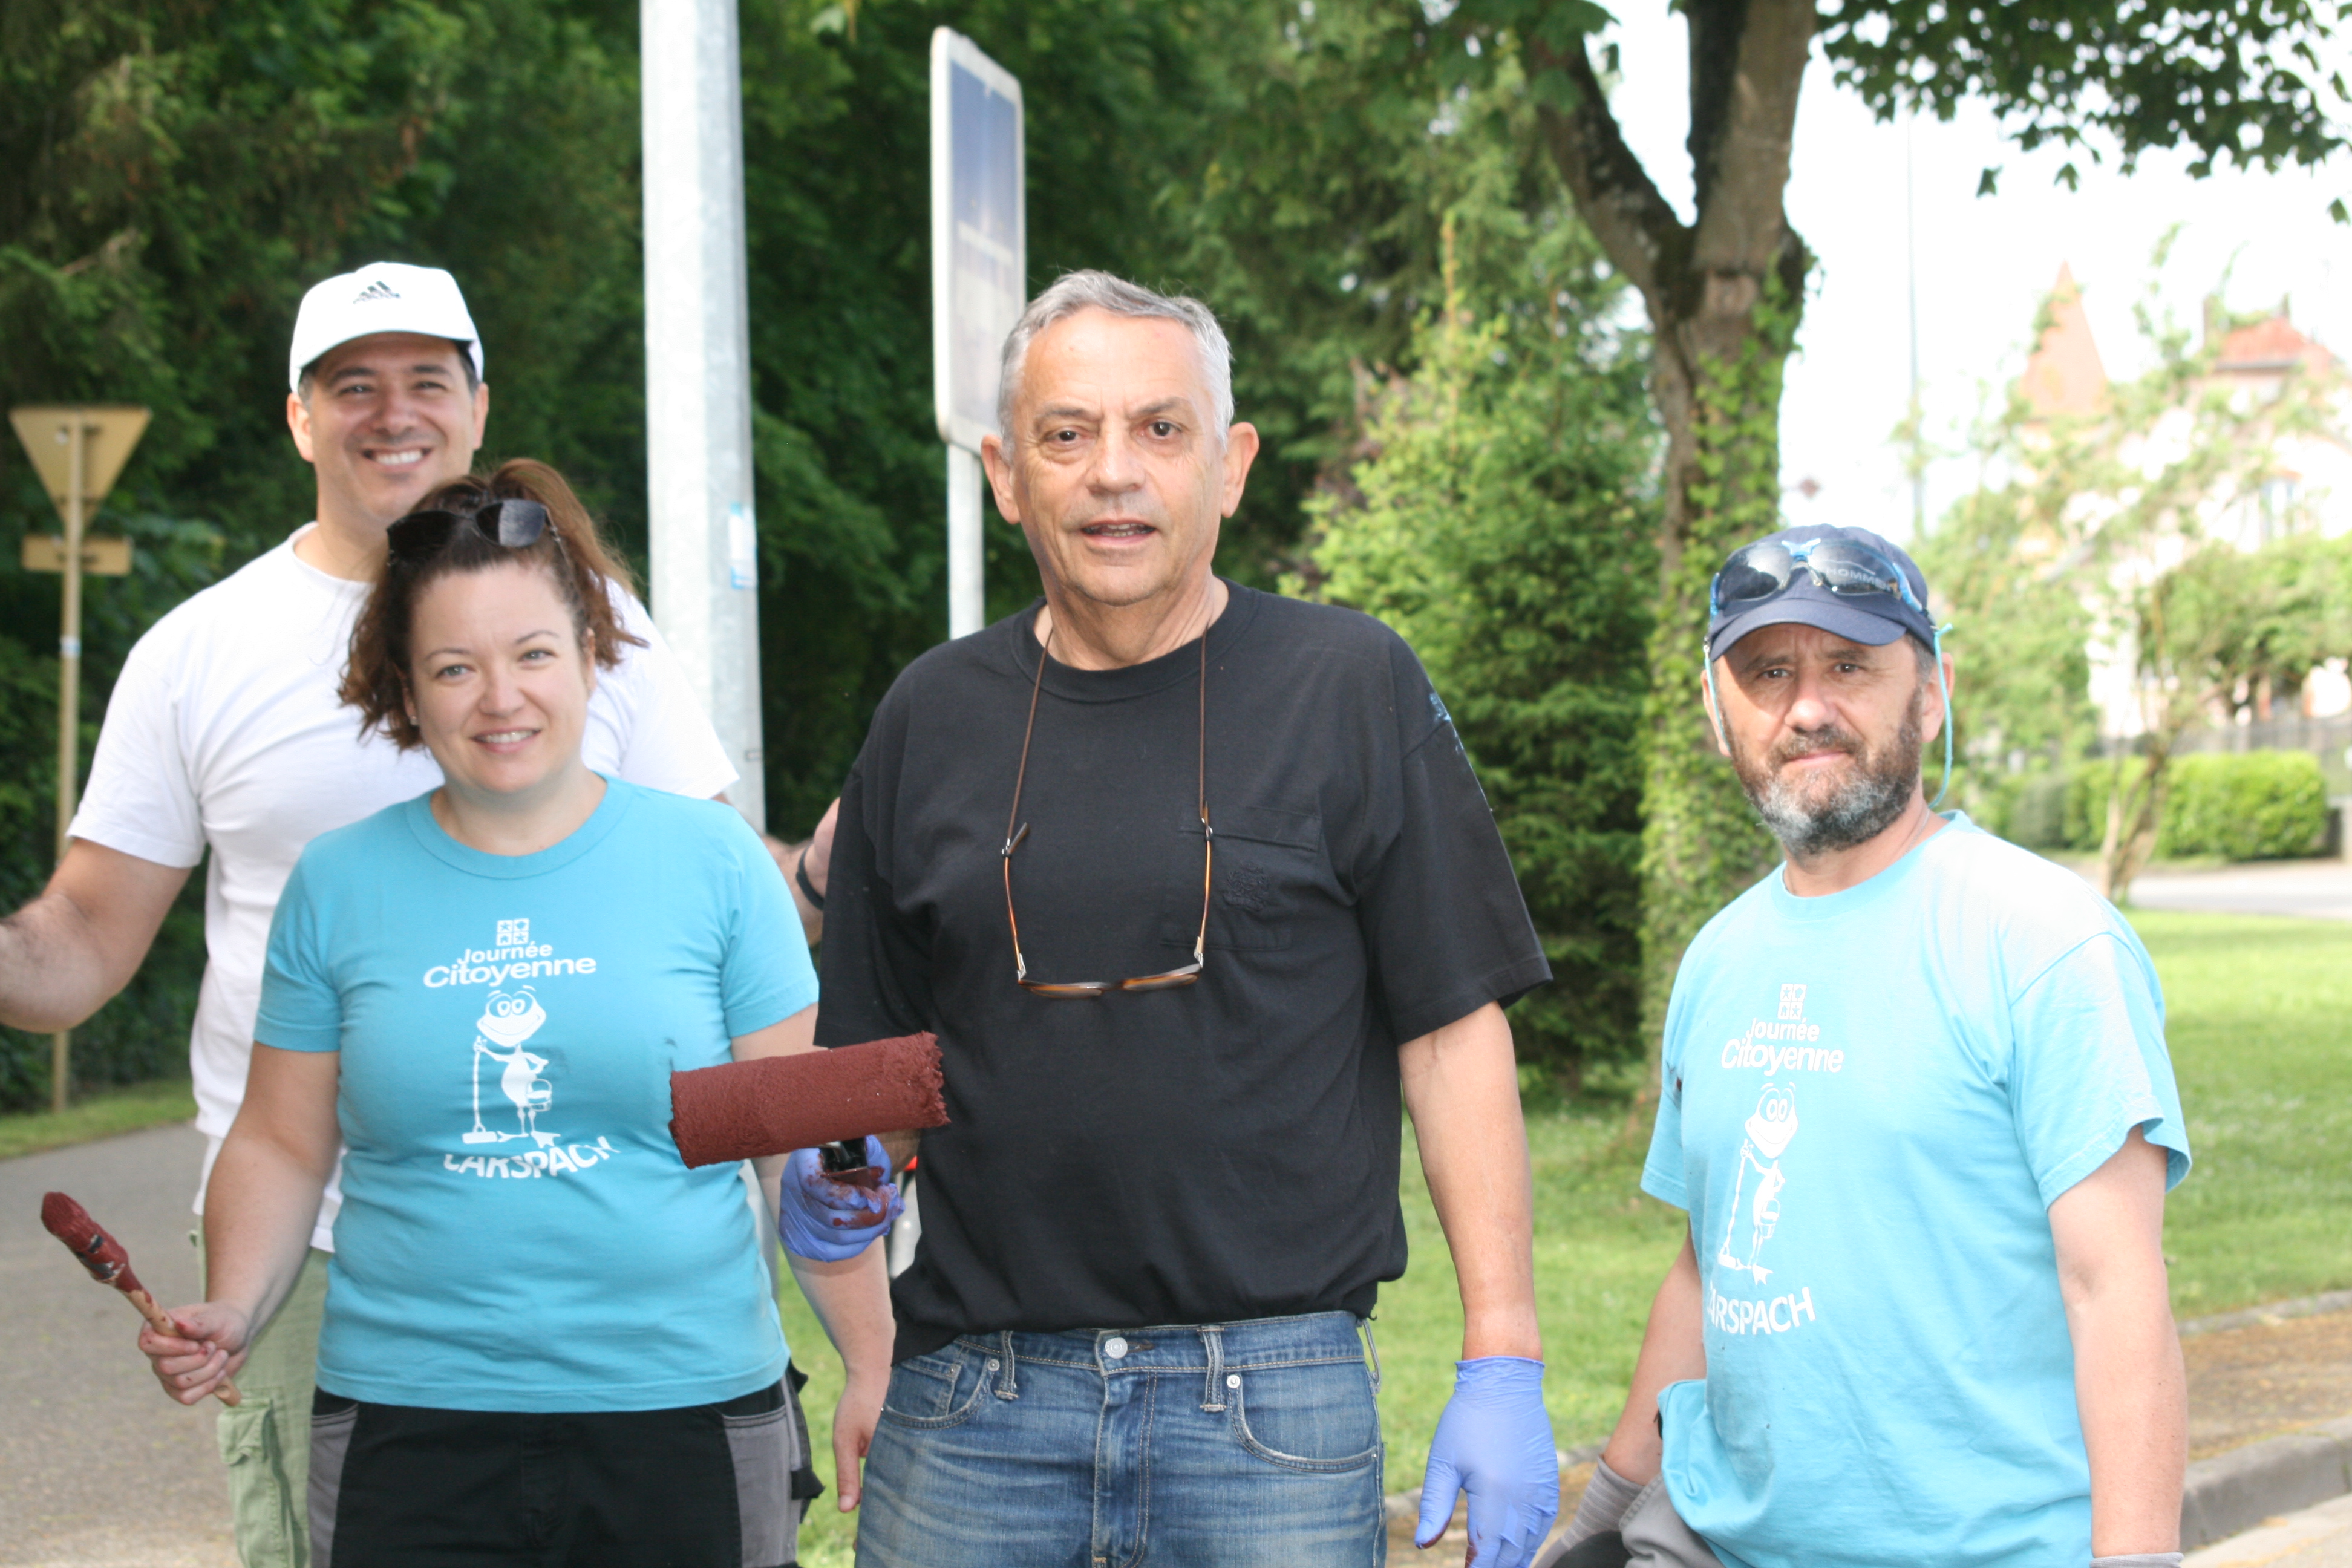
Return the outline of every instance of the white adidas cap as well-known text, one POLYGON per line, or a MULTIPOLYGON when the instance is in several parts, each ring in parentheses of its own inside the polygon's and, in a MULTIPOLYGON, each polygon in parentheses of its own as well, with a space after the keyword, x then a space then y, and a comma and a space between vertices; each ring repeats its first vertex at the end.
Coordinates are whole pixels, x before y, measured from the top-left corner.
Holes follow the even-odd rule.
POLYGON ((455 279, 444 269, 379 261, 320 282, 308 291, 299 309, 289 352, 289 389, 299 392, 303 369, 340 344, 373 333, 405 332, 446 339, 465 344, 478 380, 483 376, 484 356, 476 328, 455 279))

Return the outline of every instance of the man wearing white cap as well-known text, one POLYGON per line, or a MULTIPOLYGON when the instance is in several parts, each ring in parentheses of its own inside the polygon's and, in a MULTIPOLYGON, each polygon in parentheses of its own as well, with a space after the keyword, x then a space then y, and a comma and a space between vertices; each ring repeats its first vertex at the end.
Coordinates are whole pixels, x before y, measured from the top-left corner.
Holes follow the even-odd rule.
MULTIPOLYGON (((478 333, 455 279, 440 269, 379 262, 317 284, 302 301, 291 345, 287 416, 296 447, 316 470, 316 519, 234 574, 180 605, 140 638, 116 684, 67 854, 43 895, 0 924, 0 1023, 41 1031, 76 1026, 113 995, 136 970, 192 868, 210 850, 205 913, 209 960, 195 1014, 190 1055, 208 1171, 243 1098, 268 932, 281 887, 310 838, 434 787, 438 773, 422 752, 403 753, 362 730, 336 695, 354 616, 385 551, 385 530, 437 487, 467 472, 484 432, 489 400, 478 333)), ((217 1433, 230 1473, 238 1546, 247 1568, 299 1568, 309 1558, 304 1522, 312 1369, 338 1191, 330 1185, 299 1287, 259 1338, 238 1378, 244 1403, 221 1414, 217 1433)), ((595 688, 585 745, 593 767, 631 782, 709 797, 738 776, 702 709, 640 603, 621 605, 625 626, 645 641, 595 688)), ((529 942, 527 934, 483 931, 483 948, 529 942)))

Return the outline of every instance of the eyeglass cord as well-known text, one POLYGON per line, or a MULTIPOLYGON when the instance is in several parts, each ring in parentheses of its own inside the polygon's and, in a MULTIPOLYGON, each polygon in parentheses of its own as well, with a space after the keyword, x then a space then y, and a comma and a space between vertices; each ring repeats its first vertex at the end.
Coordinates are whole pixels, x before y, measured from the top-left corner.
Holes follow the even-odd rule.
MULTIPOLYGON (((1040 646, 1016 776, 1016 784, 1002 851, 1008 920, 1013 942, 1017 979, 1025 981, 1026 972, 1012 897, 1011 861, 1015 847, 1027 832, 1026 825, 1018 825, 1019 807, 1025 783, 1025 771, 1042 687, 1042 679, 1057 626, 1050 625, 1040 646)), ((1204 624, 1200 635, 1200 665, 1198 692, 1196 771, 1196 807, 1204 836, 1204 858, 1214 836, 1205 801, 1205 723, 1206 645, 1209 626, 1204 624)), ((1210 896, 1207 866, 1204 858, 1202 926, 1193 954, 1196 968, 1203 957, 1210 896)))

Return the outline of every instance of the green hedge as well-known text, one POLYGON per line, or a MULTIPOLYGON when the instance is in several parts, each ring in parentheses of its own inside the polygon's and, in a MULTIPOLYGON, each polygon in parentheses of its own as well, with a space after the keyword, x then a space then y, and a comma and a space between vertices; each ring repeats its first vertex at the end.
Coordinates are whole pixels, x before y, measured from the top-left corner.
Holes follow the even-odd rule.
MULTIPOLYGON (((2158 834, 2157 855, 2166 858, 2214 856, 2235 861, 2290 857, 2314 852, 2325 832, 2326 802, 2319 760, 2305 751, 2259 750, 2243 752, 2190 752, 2173 758, 2166 811, 2158 834)), ((1998 794, 2003 806, 1996 830, 2026 847, 2096 851, 2102 845, 2114 773, 2112 759, 2075 763, 2068 770, 2030 773, 1998 794)))
POLYGON ((2312 852, 2326 829, 2326 794, 2318 758, 2304 751, 2254 751, 2242 753, 2198 752, 2173 760, 2171 786, 2156 850, 2163 857, 2217 855, 2234 861, 2288 857, 2312 852))
POLYGON ((2069 840, 2068 807, 2070 778, 2054 771, 2024 774, 2021 783, 2009 796, 2005 835, 2014 842, 2037 849, 2063 847, 2069 840))

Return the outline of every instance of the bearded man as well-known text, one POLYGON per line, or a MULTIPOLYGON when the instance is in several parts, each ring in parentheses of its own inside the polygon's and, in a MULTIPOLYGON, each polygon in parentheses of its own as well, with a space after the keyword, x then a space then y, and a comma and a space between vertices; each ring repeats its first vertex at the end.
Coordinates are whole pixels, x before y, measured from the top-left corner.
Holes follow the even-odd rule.
POLYGON ((1864 529, 1809 527, 1780 531, 1733 552, 1715 577, 1703 703, 1752 804, 1787 852, 1785 864, 1713 918, 1685 952, 1664 1024, 1660 1108, 1642 1186, 1690 1214, 1689 1237, 1655 1298, 1626 1406, 1574 1522, 1542 1563, 1779 1568, 1785 1564, 2176 1564, 2185 1448, 2185 1382, 2160 1249, 2164 1195, 2189 1166, 2156 973, 2130 926, 2071 873, 1929 805, 1921 783, 1922 747, 1945 731, 1950 679, 1920 572, 1905 552, 1864 529))

